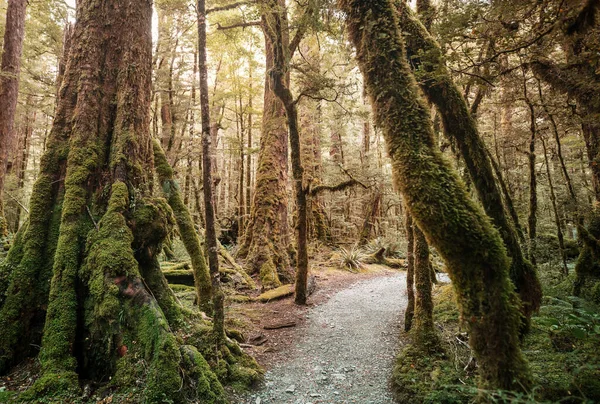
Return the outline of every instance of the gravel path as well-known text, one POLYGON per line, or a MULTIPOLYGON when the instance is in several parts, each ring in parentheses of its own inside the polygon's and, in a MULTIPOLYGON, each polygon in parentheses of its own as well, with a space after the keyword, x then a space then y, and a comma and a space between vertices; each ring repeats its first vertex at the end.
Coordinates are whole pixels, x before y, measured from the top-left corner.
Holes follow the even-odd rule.
POLYGON ((325 303, 309 310, 305 328, 299 331, 305 335, 289 353, 289 359, 266 372, 264 386, 241 402, 249 404, 276 404, 291 403, 296 404, 339 403, 381 404, 394 402, 388 384, 398 343, 401 321, 406 304, 405 283, 405 273, 384 277, 380 277, 360 282, 335 294, 325 303))

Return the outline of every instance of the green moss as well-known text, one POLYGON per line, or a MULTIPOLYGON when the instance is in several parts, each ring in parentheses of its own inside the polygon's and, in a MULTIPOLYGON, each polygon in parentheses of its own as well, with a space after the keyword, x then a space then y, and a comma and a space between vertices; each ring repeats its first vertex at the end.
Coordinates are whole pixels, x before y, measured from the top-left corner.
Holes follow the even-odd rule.
POLYGON ((265 303, 274 300, 276 300, 293 295, 294 293, 294 285, 284 285, 277 288, 268 291, 263 293, 257 297, 257 300, 265 303))
POLYGON ((194 274, 192 270, 172 270, 164 270, 163 274, 167 281, 171 284, 177 284, 189 286, 194 286, 194 274))
POLYGON ((183 202, 178 186, 174 179, 173 172, 161 147, 158 141, 155 139, 153 145, 155 163, 155 167, 160 181, 163 192, 174 214, 181 238, 190 257, 194 274, 195 285, 198 293, 198 303, 201 309, 206 312, 212 312, 211 303, 212 286, 209 272, 199 238, 192 219, 187 208, 183 202))
POLYGON ((184 364, 189 371, 188 376, 197 386, 194 398, 200 399, 200 402, 209 404, 226 403, 224 391, 219 381, 211 370, 208 364, 201 354, 197 351, 195 347, 188 345, 184 345, 181 349, 184 364))
POLYGON ((262 289, 265 290, 281 287, 281 282, 278 275, 277 268, 274 264, 272 260, 269 258, 261 265, 259 274, 262 284, 262 289))
POLYGON ((445 403, 459 403, 468 402, 470 397, 458 388, 460 383, 461 374, 443 354, 432 354, 421 350, 410 344, 398 355, 392 377, 395 396, 398 402, 445 403))
POLYGON ((31 388, 19 396, 19 401, 36 401, 42 397, 46 400, 53 400, 50 402, 67 402, 73 400, 79 396, 78 379, 78 375, 74 372, 59 372, 61 373, 46 372, 37 380, 31 388))
MULTIPOLYGON (((29 344, 34 336, 25 332, 36 315, 44 316, 39 309, 46 306, 54 258, 54 251, 58 237, 58 230, 62 207, 60 197, 55 195, 52 176, 42 172, 34 186, 30 204, 30 215, 29 224, 23 234, 20 242, 14 244, 3 265, 6 269, 9 281, 3 304, 0 310, 0 327, 3 331, 3 336, 0 340, 0 373, 4 372, 16 361, 29 353, 29 344)), ((43 160, 48 164, 47 158, 43 160)))
POLYGON ((395 184, 402 194, 408 208, 416 223, 445 261, 457 295, 457 301, 470 336, 470 345, 478 362, 482 387, 513 389, 526 389, 530 381, 527 365, 520 350, 518 337, 521 320, 519 301, 509 277, 510 262, 500 234, 482 209, 471 198, 465 186, 449 163, 441 154, 433 132, 429 108, 420 96, 416 81, 407 62, 403 39, 400 34, 398 20, 390 2, 386 0, 364 2, 357 0, 342 0, 338 3, 345 14, 350 38, 356 49, 356 57, 372 102, 376 123, 382 130, 392 162, 395 184))

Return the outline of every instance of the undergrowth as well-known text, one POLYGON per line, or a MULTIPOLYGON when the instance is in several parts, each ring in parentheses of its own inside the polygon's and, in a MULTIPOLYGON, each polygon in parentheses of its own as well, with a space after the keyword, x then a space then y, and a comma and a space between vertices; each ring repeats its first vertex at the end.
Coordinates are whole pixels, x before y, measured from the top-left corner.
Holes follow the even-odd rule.
POLYGON ((545 297, 540 312, 532 317, 532 329, 523 339, 522 350, 529 363, 534 380, 534 387, 523 394, 505 391, 484 391, 477 388, 477 364, 468 345, 468 337, 460 327, 459 315, 451 285, 441 285, 434 289, 434 319, 443 340, 443 349, 437 354, 425 354, 410 344, 398 355, 392 381, 399 402, 447 403, 467 403, 476 400, 495 403, 531 403, 546 402, 587 403, 600 402, 600 321, 599 306, 587 300, 571 296, 574 276, 561 278, 558 267, 553 269, 547 268, 541 271, 545 297))

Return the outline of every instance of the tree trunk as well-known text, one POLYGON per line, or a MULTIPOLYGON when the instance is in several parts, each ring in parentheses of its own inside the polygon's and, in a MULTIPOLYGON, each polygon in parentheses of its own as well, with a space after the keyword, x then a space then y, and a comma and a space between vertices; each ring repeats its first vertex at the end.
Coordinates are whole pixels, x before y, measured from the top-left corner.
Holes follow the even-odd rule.
POLYGON ((546 143, 543 137, 540 138, 542 144, 544 155, 544 159, 546 167, 546 172, 548 179, 548 183, 550 191, 550 197, 552 205, 555 222, 557 229, 557 237, 559 245, 559 254, 560 254, 563 266, 563 274, 568 275, 567 259, 565 254, 564 237, 558 209, 557 205, 555 192, 552 179, 547 150, 546 143))
MULTIPOLYGON (((286 122, 285 107, 273 91, 273 85, 269 73, 274 67, 274 50, 269 35, 265 32, 266 71, 262 130, 256 175, 256 182, 249 224, 238 256, 246 259, 246 267, 250 274, 259 273, 263 289, 270 289, 280 286, 282 282, 289 283, 293 282, 294 276, 288 255, 289 243, 287 208, 288 154, 288 134, 286 122)), ((283 46, 288 47, 289 40, 284 0, 278 0, 277 7, 282 14, 283 46)), ((289 75, 285 75, 284 84, 289 87, 289 75)), ((263 20, 263 30, 269 29, 263 20)))
POLYGON ((204 190, 205 226, 205 237, 207 248, 212 290, 213 316, 213 336, 218 349, 225 340, 224 315, 224 293, 221 287, 218 256, 219 251, 217 241, 213 193, 214 189, 212 174, 212 166, 214 150, 211 146, 211 127, 208 88, 208 77, 206 43, 206 0, 198 0, 197 4, 198 20, 198 66, 200 77, 200 82, 199 86, 202 128, 202 161, 204 190))
POLYGON ((289 76, 289 50, 287 42, 284 38, 284 31, 287 27, 282 16, 284 11, 280 10, 278 0, 271 0, 268 4, 267 10, 262 17, 266 33, 270 39, 274 55, 273 67, 269 72, 273 92, 283 104, 285 109, 289 131, 292 167, 295 186, 297 216, 296 235, 297 256, 295 292, 295 304, 306 305, 307 293, 308 270, 307 229, 307 192, 304 185, 304 169, 302 165, 300 139, 300 130, 298 124, 298 114, 296 102, 288 86, 290 81, 285 79, 289 76))
POLYGON ((389 0, 377 0, 366 2, 359 0, 339 0, 345 15, 350 38, 355 47, 358 64, 364 76, 374 109, 377 124, 382 129, 392 161, 396 186, 402 192, 409 210, 417 224, 445 260, 454 286, 461 313, 470 334, 470 344, 478 361, 482 387, 520 390, 527 389, 531 383, 526 363, 520 351, 518 332, 521 320, 517 307, 519 300, 510 282, 509 273, 510 263, 500 235, 480 208, 470 199, 465 187, 440 153, 435 143, 428 108, 420 98, 416 82, 411 73, 395 13, 389 0))
POLYGON ((403 2, 397 2, 402 30, 410 33, 407 37, 407 54, 412 66, 419 66, 420 75, 425 73, 424 79, 420 80, 421 88, 431 102, 436 105, 441 115, 446 135, 457 143, 481 202, 487 214, 499 230, 512 261, 510 274, 523 303, 524 314, 528 317, 540 307, 542 294, 541 287, 535 268, 523 256, 516 231, 510 223, 505 213, 502 200, 484 144, 479 134, 475 120, 470 114, 465 101, 452 79, 444 64, 440 47, 413 15, 409 8, 403 2), (425 50, 424 56, 420 56, 420 50, 425 50))
POLYGON ((415 305, 414 276, 414 227, 412 217, 407 210, 405 223, 407 236, 407 272, 406 276, 407 282, 407 294, 408 302, 404 317, 404 329, 407 333, 412 327, 412 323, 414 315, 415 305))
POLYGON ((79 0, 72 46, 58 100, 54 122, 32 195, 29 225, 20 233, 7 258, 11 268, 8 289, 0 311, 0 371, 4 372, 12 365, 31 353, 31 344, 41 344, 40 361, 43 374, 21 398, 25 401, 61 394, 66 403, 80 398, 78 379, 107 384, 109 391, 131 388, 131 380, 143 381, 145 388, 134 394, 133 401, 162 402, 165 397, 179 403, 193 401, 216 403, 225 402, 222 386, 196 347, 206 350, 202 331, 198 326, 197 316, 184 312, 164 279, 157 258, 162 242, 175 222, 165 199, 153 197, 153 153, 150 133, 151 41, 152 5, 145 0, 111 1, 101 7, 93 0, 79 0), (187 323, 187 316, 193 316, 193 322, 187 323), (143 370, 136 364, 144 360, 143 370))
POLYGON ((423 233, 417 226, 413 225, 414 241, 414 272, 415 296, 413 327, 414 340, 417 345, 430 352, 438 351, 441 347, 440 340, 434 329, 433 314, 432 286, 430 260, 429 255, 429 247, 423 233))
POLYGON ((529 258, 534 266, 536 263, 536 258, 535 260, 537 241, 537 189, 536 166, 535 146, 537 131, 535 108, 532 101, 529 99, 527 89, 527 80, 524 75, 523 84, 524 98, 529 110, 530 126, 530 131, 529 150, 527 154, 529 170, 529 205, 528 226, 529 248, 529 258))
POLYGON ((23 46, 27 0, 8 0, 4 37, 2 57, 0 67, 0 237, 7 236, 7 223, 4 216, 3 190, 8 161, 8 155, 15 142, 15 136, 13 127, 17 103, 21 58, 23 46))

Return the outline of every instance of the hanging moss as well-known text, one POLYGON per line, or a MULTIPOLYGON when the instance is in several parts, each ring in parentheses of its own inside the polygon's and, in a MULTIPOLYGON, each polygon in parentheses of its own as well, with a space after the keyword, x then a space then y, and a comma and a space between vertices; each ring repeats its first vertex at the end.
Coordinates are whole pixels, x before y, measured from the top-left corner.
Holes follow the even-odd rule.
POLYGON ((199 305, 201 309, 207 312, 211 313, 211 282, 209 272, 194 224, 187 208, 183 202, 178 186, 174 179, 173 172, 160 145, 155 139, 153 144, 154 150, 155 166, 163 192, 172 209, 175 216, 181 238, 191 259, 192 265, 194 272, 199 305))
POLYGON ((339 4, 345 13, 350 39, 356 48, 358 61, 373 105, 377 124, 382 128, 392 162, 395 183, 405 198, 407 206, 415 221, 446 262, 456 293, 463 320, 470 333, 470 343, 479 364, 481 386, 508 389, 527 389, 530 384, 528 368, 519 348, 518 330, 520 325, 519 300, 509 279, 509 261, 500 235, 482 210, 470 198, 464 185, 439 151, 435 142, 428 108, 419 96, 417 84, 408 64, 395 13, 389 0, 368 1, 340 0, 339 4))

